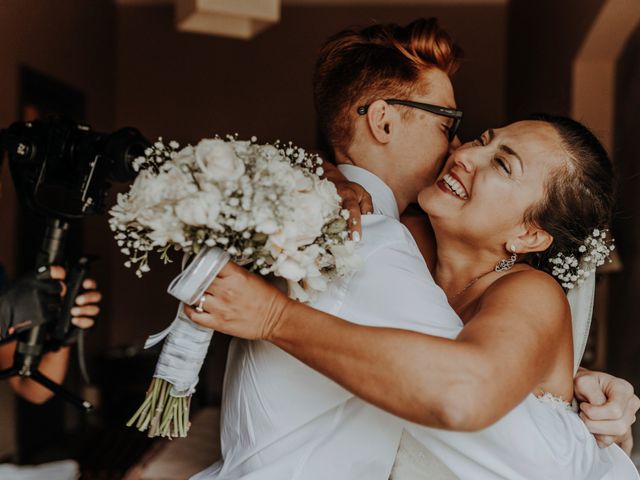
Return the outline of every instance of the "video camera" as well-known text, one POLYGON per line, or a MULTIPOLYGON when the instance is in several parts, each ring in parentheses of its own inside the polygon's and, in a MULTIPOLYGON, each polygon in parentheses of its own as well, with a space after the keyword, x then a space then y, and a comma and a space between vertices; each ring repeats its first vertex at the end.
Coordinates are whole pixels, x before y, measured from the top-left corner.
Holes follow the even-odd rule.
POLYGON ((0 144, 8 153, 12 175, 18 196, 33 210, 59 218, 78 219, 91 214, 103 213, 104 199, 113 181, 128 182, 136 177, 131 163, 137 157, 142 155, 149 144, 135 128, 123 128, 111 134, 103 134, 92 131, 89 126, 76 124, 68 120, 52 118, 44 121, 15 123, 5 130, 0 130, 0 144))
MULTIPOLYGON (((16 122, 6 129, 0 130, 0 163, 6 150, 18 198, 29 208, 45 217, 47 225, 40 249, 36 256, 36 268, 52 265, 65 265, 65 243, 70 221, 77 220, 89 215, 103 213, 105 206, 104 202, 112 182, 128 182, 135 178, 133 160, 143 154, 149 143, 135 128, 124 128, 108 135, 92 131, 89 126, 77 124, 69 120, 52 117, 47 119, 30 122, 16 122)), ((18 342, 13 367, 0 372, 0 379, 18 375, 29 377, 85 410, 92 407, 37 371, 42 354, 57 349, 67 342, 74 332, 70 312, 88 269, 90 259, 83 257, 68 269, 66 281, 68 292, 57 315, 39 315, 47 320, 29 323, 13 336, 18 342)))

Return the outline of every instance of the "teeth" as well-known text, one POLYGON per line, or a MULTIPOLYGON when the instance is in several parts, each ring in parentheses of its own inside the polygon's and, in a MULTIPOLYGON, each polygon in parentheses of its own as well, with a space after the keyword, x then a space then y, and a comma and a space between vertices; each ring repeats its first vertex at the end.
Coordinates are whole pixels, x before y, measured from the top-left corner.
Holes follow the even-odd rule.
POLYGON ((445 183, 451 190, 454 193, 459 197, 465 201, 468 197, 467 192, 460 182, 459 182, 449 174, 446 174, 443 178, 445 183))

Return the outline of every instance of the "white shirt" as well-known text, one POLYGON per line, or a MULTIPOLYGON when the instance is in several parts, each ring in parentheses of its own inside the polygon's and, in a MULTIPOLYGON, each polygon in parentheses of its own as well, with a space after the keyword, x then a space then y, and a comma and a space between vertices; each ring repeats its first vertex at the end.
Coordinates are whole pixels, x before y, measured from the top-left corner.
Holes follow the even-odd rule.
MULTIPOLYGON (((347 479, 388 480, 402 432, 403 421, 361 400, 329 379, 268 342, 233 339, 229 350, 222 401, 221 436, 222 460, 191 478, 196 479, 239 479, 282 480, 347 479)), ((359 167, 344 165, 339 168, 347 178, 362 185, 372 196, 375 214, 362 217, 363 238, 358 250, 364 266, 350 277, 333 281, 311 306, 358 324, 404 328, 455 339, 463 324, 447 302, 446 295, 435 283, 410 233, 399 221, 399 213, 393 192, 375 175, 359 167)))

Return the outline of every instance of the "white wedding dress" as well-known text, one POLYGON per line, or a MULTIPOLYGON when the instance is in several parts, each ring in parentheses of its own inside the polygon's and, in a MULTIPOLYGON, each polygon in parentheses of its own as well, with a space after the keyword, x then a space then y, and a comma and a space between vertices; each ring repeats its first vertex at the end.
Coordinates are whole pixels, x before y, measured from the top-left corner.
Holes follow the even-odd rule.
MULTIPOLYGON (((457 479, 490 480, 502 479, 511 480, 631 480, 640 478, 630 458, 616 444, 604 449, 598 447, 593 436, 569 404, 548 394, 538 398, 532 394, 495 424, 481 431, 470 433, 440 430, 409 423, 405 426, 390 480, 444 480, 457 479)), ((573 321, 574 353, 576 370, 583 353, 591 319, 595 282, 593 274, 584 286, 569 292, 573 321)))
POLYGON ((443 480, 456 479, 491 480, 499 479, 518 480, 589 480, 593 479, 628 480, 639 478, 636 469, 627 455, 616 445, 603 449, 597 446, 593 437, 577 414, 567 405, 548 397, 540 399, 532 395, 492 426, 479 432, 468 433, 439 430, 412 424, 406 425, 390 480, 443 480))

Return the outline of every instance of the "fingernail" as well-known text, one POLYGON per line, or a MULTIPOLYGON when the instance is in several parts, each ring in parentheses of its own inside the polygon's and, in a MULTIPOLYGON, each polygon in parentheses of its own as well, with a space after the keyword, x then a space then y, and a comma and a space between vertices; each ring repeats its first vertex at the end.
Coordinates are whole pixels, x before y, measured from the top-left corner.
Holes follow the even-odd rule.
POLYGON ((352 240, 355 242, 359 242, 360 240, 360 233, 356 231, 352 233, 352 240))
POLYGON ((71 314, 75 316, 75 315, 79 315, 81 313, 79 308, 75 307, 71 309, 71 314))
POLYGON ((85 303, 85 298, 81 296, 76 298, 76 304, 81 305, 85 303))
POLYGON ((355 219, 352 219, 352 223, 353 225, 357 225, 358 223, 357 219, 353 218, 355 219))

